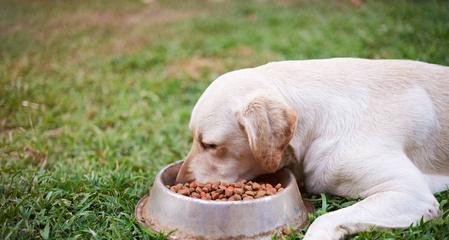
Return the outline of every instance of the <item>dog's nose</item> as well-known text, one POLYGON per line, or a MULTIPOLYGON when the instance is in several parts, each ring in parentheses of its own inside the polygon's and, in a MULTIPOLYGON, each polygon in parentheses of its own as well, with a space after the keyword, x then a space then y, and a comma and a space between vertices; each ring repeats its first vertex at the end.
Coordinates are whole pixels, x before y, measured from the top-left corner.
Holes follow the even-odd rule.
POLYGON ((176 183, 181 183, 190 182, 194 180, 193 174, 192 173, 189 169, 188 163, 187 165, 185 161, 184 162, 181 167, 177 175, 176 179, 176 183))

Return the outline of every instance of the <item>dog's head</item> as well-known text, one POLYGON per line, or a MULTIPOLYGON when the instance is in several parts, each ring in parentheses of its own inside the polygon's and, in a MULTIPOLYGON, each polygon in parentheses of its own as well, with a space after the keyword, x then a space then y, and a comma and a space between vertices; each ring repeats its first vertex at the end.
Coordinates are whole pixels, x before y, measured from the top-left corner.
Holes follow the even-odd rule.
POLYGON ((296 112, 282 101, 271 96, 262 94, 257 94, 250 97, 240 97, 233 92, 223 84, 212 84, 203 94, 193 110, 189 126, 193 137, 193 145, 180 170, 177 177, 177 182, 184 182, 194 180, 201 182, 215 181, 234 182, 245 179, 250 179, 261 174, 274 172, 282 166, 283 153, 290 141, 295 131, 297 118, 296 112))

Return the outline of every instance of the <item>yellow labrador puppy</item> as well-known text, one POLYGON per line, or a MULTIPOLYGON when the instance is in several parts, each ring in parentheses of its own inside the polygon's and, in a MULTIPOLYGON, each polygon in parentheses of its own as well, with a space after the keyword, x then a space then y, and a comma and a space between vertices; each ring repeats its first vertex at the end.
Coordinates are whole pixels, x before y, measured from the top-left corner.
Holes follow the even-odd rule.
POLYGON ((363 198, 359 203, 324 215, 315 220, 306 234, 305 239, 312 240, 342 239, 346 236, 375 227, 389 228, 406 227, 422 218, 428 220, 439 216, 439 205, 432 193, 447 189, 449 185, 449 67, 408 60, 371 60, 348 58, 274 62, 259 67, 234 71, 223 75, 213 82, 202 95, 193 110, 189 127, 193 135, 193 145, 177 177, 178 181, 196 180, 202 182, 219 180, 229 182, 252 178, 260 174, 273 172, 283 167, 291 167, 298 176, 303 176, 306 190, 313 193, 327 193, 346 197, 363 198))

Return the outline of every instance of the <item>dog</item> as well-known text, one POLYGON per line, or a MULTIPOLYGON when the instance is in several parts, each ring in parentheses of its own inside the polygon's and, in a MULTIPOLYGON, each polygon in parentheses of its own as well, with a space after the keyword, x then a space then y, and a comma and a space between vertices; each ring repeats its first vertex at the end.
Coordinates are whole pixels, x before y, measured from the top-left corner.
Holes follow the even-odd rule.
POLYGON ((182 182, 194 180, 202 182, 213 181, 234 182, 273 172, 288 166, 304 184, 305 190, 311 193, 326 193, 346 197, 363 199, 356 204, 318 217, 310 226, 303 239, 310 240, 327 240, 342 239, 349 235, 375 227, 382 228, 399 228, 437 217, 440 213, 439 204, 433 194, 448 189, 449 183, 449 67, 409 60, 374 60, 351 58, 271 62, 262 66, 229 72, 219 77, 205 90, 193 109, 189 126, 193 136, 193 144, 177 176, 177 181, 182 182))

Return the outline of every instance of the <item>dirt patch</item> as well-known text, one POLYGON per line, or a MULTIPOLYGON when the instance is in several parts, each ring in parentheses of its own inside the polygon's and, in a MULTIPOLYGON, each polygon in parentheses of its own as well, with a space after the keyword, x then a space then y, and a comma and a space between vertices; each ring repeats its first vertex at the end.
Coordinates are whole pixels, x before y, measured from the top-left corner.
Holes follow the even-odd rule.
POLYGON ((126 31, 133 30, 131 28, 141 25, 146 26, 154 24, 172 22, 195 15, 198 12, 194 10, 187 10, 183 11, 165 8, 155 3, 156 4, 149 4, 144 7, 139 9, 125 10, 94 11, 92 10, 80 10, 70 14, 65 14, 60 17, 52 19, 46 27, 58 29, 62 26, 68 26, 81 28, 96 27, 102 27, 109 26, 113 27, 117 30, 126 31))
POLYGON ((32 147, 25 147, 24 150, 24 157, 31 160, 33 164, 44 166, 47 164, 48 155, 47 154, 36 150, 31 148, 32 147))
POLYGON ((194 79, 200 79, 203 74, 208 71, 220 74, 224 72, 225 68, 222 62, 222 59, 214 58, 208 58, 195 56, 195 57, 184 59, 174 61, 169 64, 166 70, 166 74, 172 77, 180 77, 186 74, 194 79))
POLYGON ((55 19, 48 23, 47 28, 57 33, 62 32, 62 34, 75 34, 79 32, 95 30, 89 35, 98 36, 105 35, 110 36, 100 45, 102 52, 108 53, 121 52, 131 52, 134 50, 139 49, 150 43, 153 38, 170 29, 162 27, 167 24, 185 19, 200 14, 198 10, 191 9, 179 10, 163 7, 156 3, 150 3, 139 9, 125 10, 113 10, 101 12, 99 11, 80 11, 55 19), (63 29, 68 29, 63 33, 63 29))
POLYGON ((225 61, 225 65, 232 69, 238 68, 242 68, 253 67, 273 61, 282 59, 281 56, 274 53, 267 49, 261 50, 257 50, 248 46, 244 45, 239 45, 231 50, 225 61))
POLYGON ((65 10, 57 14, 53 14, 51 10, 40 12, 38 17, 30 19, 26 18, 17 20, 5 28, 2 35, 24 34, 33 39, 31 42, 35 43, 37 47, 48 47, 51 53, 54 49, 64 49, 68 59, 72 58, 82 61, 78 55, 83 54, 83 56, 89 55, 131 52, 142 48, 150 43, 155 37, 159 37, 165 33, 173 30, 168 25, 172 23, 196 16, 203 13, 203 9, 195 8, 188 8, 179 9, 166 4, 164 5, 156 1, 150 1, 146 4, 138 5, 132 7, 128 7, 108 9, 81 7, 72 11, 65 10))
POLYGON ((249 47, 244 45, 240 45, 232 50, 233 55, 241 56, 246 57, 253 55, 254 55, 255 52, 254 49, 253 49, 249 47))

